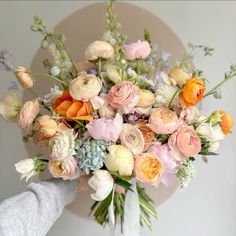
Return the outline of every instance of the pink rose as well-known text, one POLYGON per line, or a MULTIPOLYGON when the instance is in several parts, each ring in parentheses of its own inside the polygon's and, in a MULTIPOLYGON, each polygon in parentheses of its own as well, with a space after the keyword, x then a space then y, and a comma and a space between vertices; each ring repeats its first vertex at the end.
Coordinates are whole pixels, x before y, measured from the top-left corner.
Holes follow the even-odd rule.
POLYGON ((172 111, 165 107, 161 107, 153 110, 149 119, 149 123, 147 126, 152 129, 155 133, 162 134, 170 134, 174 132, 177 128, 179 121, 178 123, 178 118, 175 112, 172 111))
POLYGON ((95 139, 103 139, 103 140, 116 142, 119 137, 122 130, 122 126, 123 122, 122 116, 118 113, 117 113, 114 119, 106 118, 95 119, 88 124, 86 126, 91 136, 95 139))
POLYGON ((21 127, 23 129, 30 130, 32 126, 32 124, 34 120, 37 116, 38 115, 40 110, 40 106, 38 100, 36 99, 32 101, 27 101, 23 106, 18 115, 18 119, 17 122, 20 128, 21 127))
POLYGON ((132 82, 128 81, 124 81, 117 84, 112 87, 107 95, 107 99, 109 104, 114 108, 122 108, 126 114, 128 113, 138 104, 139 100, 139 91, 140 93, 139 87, 133 84, 132 82))
POLYGON ((151 49, 149 43, 146 41, 141 41, 139 40, 138 42, 129 44, 124 46, 125 52, 125 58, 128 60, 132 60, 130 61, 137 59, 145 59, 150 55, 151 51, 151 49))
POLYGON ((53 177, 56 178, 61 178, 64 180, 72 180, 77 178, 81 175, 80 174, 78 167, 77 162, 74 157, 72 157, 72 156, 62 160, 51 159, 49 162, 49 170, 53 177))
POLYGON ((165 170, 161 178, 161 182, 166 186, 169 186, 173 180, 176 173, 177 164, 170 154, 170 149, 168 145, 169 144, 163 144, 162 146, 160 142, 155 142, 148 150, 147 152, 153 153, 159 157, 165 167, 165 170))
POLYGON ((177 131, 169 137, 168 144, 170 148, 170 153, 173 158, 177 161, 183 161, 187 158, 193 156, 194 156, 200 152, 201 148, 201 141, 197 134, 192 126, 183 126, 177 131))

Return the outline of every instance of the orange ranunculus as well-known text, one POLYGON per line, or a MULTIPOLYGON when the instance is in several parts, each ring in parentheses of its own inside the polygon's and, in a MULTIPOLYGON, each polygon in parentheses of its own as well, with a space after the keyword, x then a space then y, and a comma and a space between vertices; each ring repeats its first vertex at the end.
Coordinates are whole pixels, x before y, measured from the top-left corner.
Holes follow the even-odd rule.
POLYGON ((233 132, 231 131, 233 124, 233 120, 230 114, 224 111, 220 111, 221 115, 221 120, 220 125, 222 130, 225 135, 231 134, 233 132))
POLYGON ((68 90, 66 90, 62 95, 56 99, 54 104, 54 108, 58 114, 65 116, 70 119, 74 119, 91 121, 93 118, 90 114, 92 111, 92 106, 90 102, 88 101, 81 101, 73 100, 70 95, 68 90))
POLYGON ((189 107, 193 106, 201 101, 203 97, 205 90, 205 85, 203 80, 199 79, 192 77, 194 78, 192 78, 188 80, 187 81, 183 88, 183 91, 181 95, 181 101, 184 107, 189 107))

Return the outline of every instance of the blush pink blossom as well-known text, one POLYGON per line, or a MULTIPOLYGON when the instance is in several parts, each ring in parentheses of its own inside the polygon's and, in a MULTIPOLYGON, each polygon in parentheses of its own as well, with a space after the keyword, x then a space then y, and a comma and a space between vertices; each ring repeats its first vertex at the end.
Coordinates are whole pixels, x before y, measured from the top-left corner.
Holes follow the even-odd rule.
POLYGON ((185 125, 187 126, 182 126, 180 129, 170 136, 168 140, 168 144, 170 148, 170 153, 173 158, 177 161, 183 161, 187 158, 193 156, 194 156, 200 152, 201 148, 201 141, 197 134, 192 126, 189 126, 185 125))
POLYGON ((174 132, 177 128, 179 123, 178 120, 178 118, 175 112, 172 111, 165 107, 161 107, 153 110, 149 119, 149 123, 147 126, 151 129, 156 133, 159 134, 170 134, 174 132))
POLYGON ((132 60, 130 61, 137 59, 145 59, 150 55, 151 51, 151 49, 149 43, 146 41, 142 41, 138 40, 137 42, 129 44, 124 46, 125 52, 125 58, 128 60, 132 60))
POLYGON ((178 165, 176 161, 171 157, 170 153, 170 149, 167 143, 162 145, 160 142, 155 142, 148 150, 147 152, 153 153, 159 157, 165 167, 165 170, 162 176, 160 181, 166 186, 168 186, 171 184, 174 179, 176 172, 177 167, 178 165))
POLYGON ((116 142, 119 137, 122 130, 122 126, 123 122, 122 116, 118 113, 117 113, 114 119, 106 118, 95 119, 88 124, 86 126, 91 136, 95 139, 103 139, 103 140, 116 142))
POLYGON ((27 101, 23 106, 18 115, 17 122, 19 127, 26 130, 30 130, 32 126, 32 124, 34 120, 37 116, 38 115, 40 110, 40 106, 38 100, 36 99, 32 101, 27 101))
POLYGON ((128 113, 138 104, 139 100, 139 94, 140 90, 138 86, 134 85, 132 82, 128 81, 124 81, 117 84, 112 87, 107 95, 107 100, 110 105, 114 108, 122 108, 126 114, 128 113))

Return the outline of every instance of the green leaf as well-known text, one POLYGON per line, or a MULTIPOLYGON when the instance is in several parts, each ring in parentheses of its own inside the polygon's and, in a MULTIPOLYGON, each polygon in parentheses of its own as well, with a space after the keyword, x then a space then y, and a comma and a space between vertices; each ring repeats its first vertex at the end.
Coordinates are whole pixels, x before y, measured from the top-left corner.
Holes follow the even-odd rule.
POLYGON ((125 180, 118 178, 117 177, 114 181, 115 183, 123 187, 128 190, 133 191, 130 187, 132 186, 132 184, 125 180))
POLYGON ((150 33, 145 27, 144 32, 144 38, 150 45, 151 43, 152 42, 150 33))
POLYGON ((207 155, 205 156, 212 155, 219 155, 219 154, 212 152, 202 151, 198 154, 203 155, 207 155))

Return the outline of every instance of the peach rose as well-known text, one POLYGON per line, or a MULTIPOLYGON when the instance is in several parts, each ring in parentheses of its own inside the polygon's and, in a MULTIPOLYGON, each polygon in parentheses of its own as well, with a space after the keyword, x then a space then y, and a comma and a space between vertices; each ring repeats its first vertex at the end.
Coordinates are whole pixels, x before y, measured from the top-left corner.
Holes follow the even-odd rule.
POLYGON ((168 140, 168 144, 170 148, 170 153, 172 157, 173 158, 177 161, 184 161, 186 158, 194 156, 198 154, 201 150, 201 141, 197 134, 192 126, 184 126, 180 128, 180 129, 170 136, 168 140))
POLYGON ((66 90, 62 95, 55 100, 54 104, 54 108, 57 113, 63 116, 65 116, 69 119, 73 120, 74 119, 91 121, 93 119, 92 115, 90 115, 92 111, 92 106, 90 102, 88 101, 79 101, 73 100, 71 96, 70 95, 68 90, 66 90))
POLYGON ((48 115, 44 115, 42 116, 41 116, 36 119, 35 126, 36 130, 39 132, 42 139, 46 139, 50 138, 56 134, 57 130, 57 125, 56 121, 49 116, 48 115))
POLYGON ((184 107, 190 107, 195 105, 200 102, 203 98, 205 90, 205 85, 203 80, 199 79, 192 77, 194 78, 189 79, 184 86, 183 89, 180 99, 181 102, 184 107))
POLYGON ((32 124, 34 120, 37 116, 39 113, 40 109, 40 105, 37 99, 36 99, 32 101, 27 101, 23 106, 20 111, 18 115, 17 122, 19 127, 26 130, 30 130, 32 126, 32 124))
POLYGON ((129 44, 124 46, 125 52, 125 59, 133 61, 133 60, 138 59, 145 59, 150 55, 151 51, 151 49, 149 43, 146 41, 142 41, 138 40, 137 42, 129 44))
POLYGON ((72 157, 61 160, 57 160, 53 159, 49 160, 49 170, 53 177, 56 178, 61 178, 64 180, 72 180, 78 178, 80 175, 79 170, 77 165, 77 161, 72 157))
POLYGON ((124 81, 117 84, 112 87, 107 95, 107 98, 108 102, 112 107, 117 108, 122 108, 126 114, 130 112, 132 108, 133 108, 138 104, 139 98, 139 94, 140 90, 138 86, 134 85, 132 82, 128 81, 124 81))
POLYGON ((138 155, 135 160, 134 172, 137 179, 144 183, 145 183, 157 186, 160 182, 160 180, 164 172, 165 168, 163 164, 159 158, 155 154, 149 153, 143 153, 145 154, 138 155))
POLYGON ((155 134, 145 123, 139 122, 141 123, 136 124, 136 126, 141 132, 144 138, 144 150, 147 150, 154 141, 155 139, 155 134))
POLYGON ((222 130, 225 136, 226 135, 230 134, 233 132, 231 131, 233 124, 233 120, 230 114, 224 111, 220 111, 221 115, 221 120, 220 125, 222 130))
POLYGON ((32 87, 33 85, 33 80, 30 75, 28 70, 26 68, 19 66, 17 67, 16 68, 16 72, 15 70, 16 76, 17 78, 23 88, 28 89, 32 87))
POLYGON ((177 128, 179 121, 178 123, 178 118, 175 112, 172 111, 165 107, 159 107, 161 108, 154 109, 149 119, 149 123, 147 126, 152 129, 155 133, 162 134, 170 134, 174 132, 177 128))

